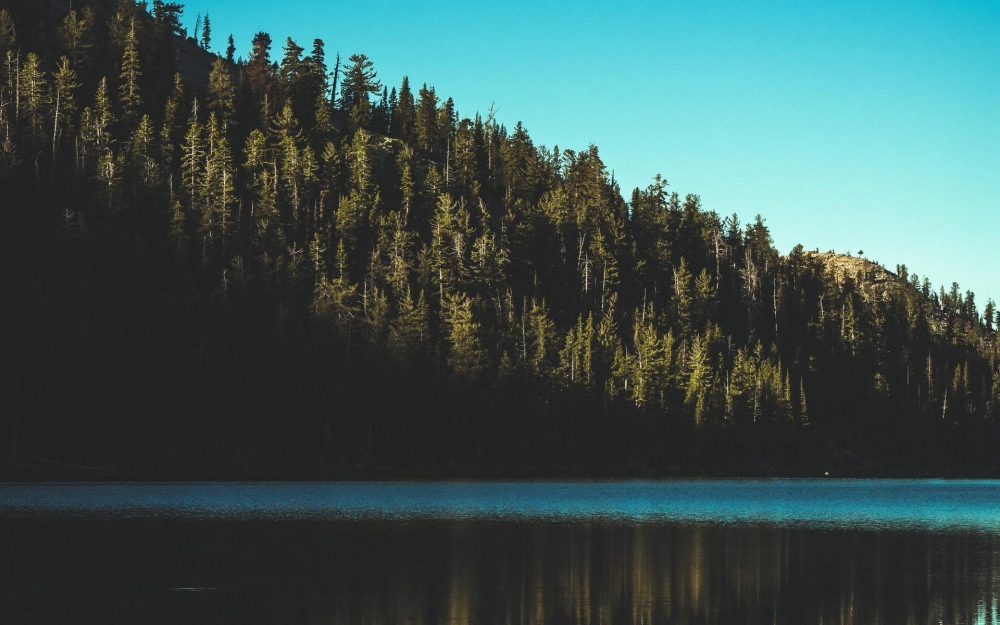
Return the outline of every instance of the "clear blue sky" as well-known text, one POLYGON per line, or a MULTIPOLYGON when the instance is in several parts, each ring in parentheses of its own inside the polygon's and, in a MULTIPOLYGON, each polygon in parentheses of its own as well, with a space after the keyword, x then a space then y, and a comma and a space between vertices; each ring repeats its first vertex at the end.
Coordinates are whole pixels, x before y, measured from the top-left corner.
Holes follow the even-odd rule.
POLYGON ((406 73, 413 84, 431 83, 442 97, 452 96, 461 115, 486 111, 494 102, 502 124, 523 121, 537 144, 580 150, 595 142, 628 198, 632 187, 645 186, 660 172, 680 194, 699 193, 705 208, 747 220, 762 213, 781 253, 801 242, 807 249, 858 251, 892 269, 900 262, 938 285, 955 281, 976 292, 980 310, 988 297, 1000 298, 1000 246, 993 245, 1000 233, 1000 1, 850 1, 833 3, 691 0, 552 3, 544 0, 502 2, 406 1, 337 2, 329 0, 190 0, 183 19, 190 30, 198 13, 210 13, 214 47, 224 51, 226 35, 235 34, 238 55, 245 56, 255 31, 271 33, 276 59, 287 35, 308 50, 316 36, 326 41, 328 57, 363 52, 373 60, 382 84, 397 85, 406 73))

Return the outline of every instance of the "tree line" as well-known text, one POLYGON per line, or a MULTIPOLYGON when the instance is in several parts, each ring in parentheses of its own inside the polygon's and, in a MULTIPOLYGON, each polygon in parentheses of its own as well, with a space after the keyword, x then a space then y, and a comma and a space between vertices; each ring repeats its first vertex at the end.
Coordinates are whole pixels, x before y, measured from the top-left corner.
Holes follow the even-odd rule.
POLYGON ((29 473, 39 459, 114 464, 131 476, 762 474, 992 472, 1000 381, 993 301, 980 312, 972 292, 939 289, 900 265, 894 273, 863 259, 795 249, 781 256, 761 216, 747 224, 704 208, 697 194, 679 195, 660 175, 625 197, 593 144, 580 151, 536 145, 521 122, 508 129, 491 111, 466 117, 425 83, 385 85, 365 54, 329 60, 321 38, 307 50, 288 37, 276 54, 270 34, 258 32, 246 59, 236 59, 232 36, 225 53, 212 56, 209 16, 199 17, 195 35, 204 67, 178 67, 176 50, 187 42, 179 3, 119 0, 107 20, 87 6, 72 9, 40 37, 41 9, 0 10, 0 173, 5 297, 4 368, 8 470, 29 473))

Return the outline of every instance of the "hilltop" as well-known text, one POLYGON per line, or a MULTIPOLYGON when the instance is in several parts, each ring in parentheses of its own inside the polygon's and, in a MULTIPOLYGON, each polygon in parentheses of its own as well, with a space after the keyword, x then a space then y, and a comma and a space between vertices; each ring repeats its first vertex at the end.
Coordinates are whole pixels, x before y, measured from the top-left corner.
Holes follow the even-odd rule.
POLYGON ((77 24, 73 46, 54 36, 69 5, 55 0, 0 14, 0 116, 0 182, 6 209, 0 212, 1 312, 0 428, 9 476, 55 476, 76 470, 128 478, 639 475, 993 474, 1000 433, 1000 363, 992 302, 981 309, 971 292, 932 290, 927 280, 856 258, 815 253, 778 254, 763 216, 747 224, 672 188, 663 176, 623 194, 596 146, 558 150, 536 145, 524 124, 507 125, 491 115, 458 116, 455 103, 426 83, 380 76, 364 53, 328 64, 321 38, 308 49, 288 38, 274 61, 270 34, 257 33, 246 60, 223 61, 182 36, 176 10, 154 2, 154 16, 129 0, 96 4, 94 21, 77 24))
POLYGON ((849 278, 859 282, 876 285, 898 284, 903 282, 898 275, 888 270, 880 264, 863 257, 857 257, 845 254, 813 252, 807 252, 808 255, 817 259, 841 282, 849 278))

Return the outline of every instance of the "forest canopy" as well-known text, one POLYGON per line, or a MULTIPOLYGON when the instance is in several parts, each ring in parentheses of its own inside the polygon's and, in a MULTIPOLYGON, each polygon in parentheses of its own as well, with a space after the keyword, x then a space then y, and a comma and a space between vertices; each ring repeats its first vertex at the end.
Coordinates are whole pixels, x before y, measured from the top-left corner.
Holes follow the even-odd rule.
POLYGON ((902 265, 891 271, 863 258, 796 249, 780 255, 761 216, 750 224, 705 208, 696 194, 680 194, 661 176, 623 195, 595 145, 576 150, 535 145, 522 122, 508 128, 490 111, 467 116, 427 83, 381 76, 365 54, 329 55, 321 38, 305 45, 258 32, 245 59, 236 59, 233 38, 217 53, 207 13, 190 36, 180 25, 184 7, 173 2, 123 0, 60 8, 60 3, 22 3, 0 10, 0 239, 3 248, 2 423, 6 471, 29 475, 54 462, 115 467, 118 475, 133 477, 724 474, 994 474, 1000 380, 993 301, 980 310, 972 292, 934 287, 902 265))

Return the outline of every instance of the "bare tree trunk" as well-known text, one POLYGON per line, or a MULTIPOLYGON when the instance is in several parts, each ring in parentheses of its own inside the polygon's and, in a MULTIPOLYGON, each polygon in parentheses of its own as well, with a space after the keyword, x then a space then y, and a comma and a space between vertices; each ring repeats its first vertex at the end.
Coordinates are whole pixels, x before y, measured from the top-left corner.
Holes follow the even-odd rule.
POLYGON ((716 267, 716 283, 715 287, 716 293, 718 293, 721 280, 720 269, 720 259, 719 238, 719 234, 720 233, 716 232, 714 238, 715 253, 716 267))
POLYGON ((56 98, 53 127, 52 151, 53 165, 53 173, 54 169, 58 131, 61 94, 57 88, 56 93, 56 98))
POLYGON ((15 64, 15 123, 20 121, 20 88, 20 75, 19 58, 17 58, 15 64))
POLYGON ((604 305, 606 288, 607 266, 607 261, 605 260, 603 271, 602 285, 601 300, 601 308, 602 314, 604 311, 604 305))
POLYGON ((336 56, 335 67, 332 73, 333 83, 332 81, 331 98, 331 105, 335 108, 337 89, 337 85, 339 76, 340 56, 339 51, 336 56))
POLYGON ((777 345, 779 337, 778 313, 778 309, 776 296, 777 290, 777 274, 772 281, 773 286, 772 293, 772 297, 774 313, 775 335, 775 345, 777 345))

